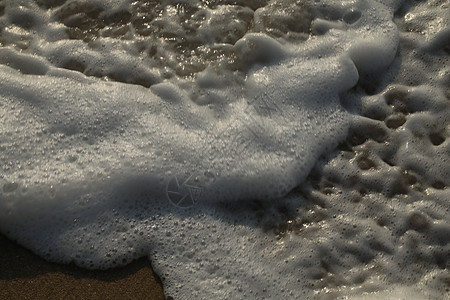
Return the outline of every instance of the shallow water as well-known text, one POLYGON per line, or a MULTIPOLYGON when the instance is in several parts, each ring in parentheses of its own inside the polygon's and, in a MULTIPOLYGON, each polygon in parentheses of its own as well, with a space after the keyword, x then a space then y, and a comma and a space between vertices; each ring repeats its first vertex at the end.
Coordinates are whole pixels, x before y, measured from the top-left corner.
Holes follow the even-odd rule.
POLYGON ((448 5, 443 1, 416 2, 412 1, 191 1, 0 1, 0 110, 2 117, 0 140, 2 174, 0 178, 0 231, 49 260, 74 263, 87 268, 110 268, 147 255, 162 278, 166 294, 178 299, 215 297, 221 299, 258 298, 384 297, 407 294, 414 298, 441 298, 449 293, 448 261, 450 228, 449 207, 449 52, 448 5))

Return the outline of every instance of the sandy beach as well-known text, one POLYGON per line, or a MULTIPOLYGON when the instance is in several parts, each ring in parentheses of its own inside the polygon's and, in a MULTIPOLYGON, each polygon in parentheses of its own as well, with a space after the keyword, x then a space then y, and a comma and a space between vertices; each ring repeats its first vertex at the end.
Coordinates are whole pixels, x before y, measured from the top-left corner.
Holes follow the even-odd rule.
POLYGON ((159 279, 153 272, 148 259, 141 259, 134 262, 125 267, 102 271, 91 271, 79 268, 73 265, 62 265, 48 262, 6 238, 0 235, 0 299, 164 299, 163 290, 159 279))

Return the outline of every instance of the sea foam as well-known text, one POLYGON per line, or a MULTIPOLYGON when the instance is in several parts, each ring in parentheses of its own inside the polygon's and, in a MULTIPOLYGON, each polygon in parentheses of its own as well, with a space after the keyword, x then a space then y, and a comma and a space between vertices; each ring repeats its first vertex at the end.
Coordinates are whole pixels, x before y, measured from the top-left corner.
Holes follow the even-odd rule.
POLYGON ((413 6, 397 1, 271 1, 236 3, 216 1, 30 1, 4 2, 0 22, 5 25, 0 37, 1 161, 0 231, 53 262, 74 262, 86 268, 110 268, 147 255, 163 281, 166 294, 178 298, 292 298, 358 296, 384 290, 433 297, 449 291, 445 287, 449 234, 448 205, 448 96, 443 88, 448 81, 448 68, 445 50, 445 4, 429 3, 413 6), (419 28, 424 22, 414 18, 419 13, 435 17, 435 32, 427 31, 425 41, 402 27, 419 28), (431 62, 426 80, 412 74, 424 60, 431 62), (421 251, 415 267, 410 264, 412 251, 421 251), (407 51, 409 46, 424 54, 407 51), (419 282, 419 290, 408 287, 419 282))

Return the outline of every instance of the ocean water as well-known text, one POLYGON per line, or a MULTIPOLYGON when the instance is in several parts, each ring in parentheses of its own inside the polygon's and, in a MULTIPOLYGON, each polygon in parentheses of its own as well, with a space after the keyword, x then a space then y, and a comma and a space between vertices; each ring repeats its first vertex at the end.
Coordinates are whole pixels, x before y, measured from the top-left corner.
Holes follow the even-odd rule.
POLYGON ((166 295, 178 299, 381 299, 442 299, 450 296, 449 258, 450 254, 450 100, 450 9, 447 1, 379 0, 329 1, 319 0, 208 1, 56 0, 0 0, 0 232, 49 260, 94 269, 112 268, 146 255, 161 278, 166 295))

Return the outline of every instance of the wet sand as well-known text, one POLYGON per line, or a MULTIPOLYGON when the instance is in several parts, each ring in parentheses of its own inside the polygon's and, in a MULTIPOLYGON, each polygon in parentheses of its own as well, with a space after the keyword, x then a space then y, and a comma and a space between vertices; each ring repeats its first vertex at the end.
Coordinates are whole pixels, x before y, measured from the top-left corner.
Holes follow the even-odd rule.
POLYGON ((62 265, 48 262, 6 238, 0 234, 0 299, 131 299, 164 299, 163 289, 159 279, 152 270, 150 262, 146 259, 140 259, 125 267, 102 271, 91 271, 79 268, 73 265, 62 265))

